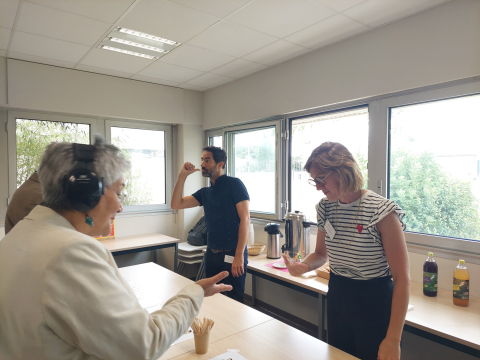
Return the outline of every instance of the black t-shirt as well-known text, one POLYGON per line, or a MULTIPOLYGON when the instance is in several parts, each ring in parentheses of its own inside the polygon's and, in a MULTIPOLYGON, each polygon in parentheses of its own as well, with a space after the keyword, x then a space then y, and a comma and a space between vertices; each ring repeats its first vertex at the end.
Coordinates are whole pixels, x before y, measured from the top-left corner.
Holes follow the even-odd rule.
POLYGON ((218 250, 235 250, 238 242, 238 235, 240 220, 237 210, 236 204, 245 200, 250 200, 247 190, 242 181, 237 178, 221 175, 215 182, 215 186, 205 187, 199 190, 192 195, 204 208, 207 231, 207 247, 218 250))

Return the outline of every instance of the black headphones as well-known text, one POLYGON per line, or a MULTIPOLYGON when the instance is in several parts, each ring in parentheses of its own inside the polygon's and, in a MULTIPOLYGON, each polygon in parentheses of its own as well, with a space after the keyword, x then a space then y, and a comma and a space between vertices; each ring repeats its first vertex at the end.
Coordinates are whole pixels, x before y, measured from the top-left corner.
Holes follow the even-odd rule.
POLYGON ((64 191, 68 201, 75 211, 86 212, 96 207, 99 202, 101 197, 104 193, 104 179, 97 176, 94 163, 94 157, 95 147, 92 145, 73 143, 73 165, 64 179, 64 191))

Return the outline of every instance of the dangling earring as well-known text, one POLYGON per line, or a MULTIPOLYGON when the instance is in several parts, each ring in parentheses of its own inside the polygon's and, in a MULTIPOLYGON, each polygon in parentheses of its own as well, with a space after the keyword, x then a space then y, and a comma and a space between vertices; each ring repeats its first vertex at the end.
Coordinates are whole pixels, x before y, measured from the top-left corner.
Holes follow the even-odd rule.
POLYGON ((85 223, 87 224, 91 227, 95 226, 94 225, 93 220, 86 212, 85 214, 85 223))

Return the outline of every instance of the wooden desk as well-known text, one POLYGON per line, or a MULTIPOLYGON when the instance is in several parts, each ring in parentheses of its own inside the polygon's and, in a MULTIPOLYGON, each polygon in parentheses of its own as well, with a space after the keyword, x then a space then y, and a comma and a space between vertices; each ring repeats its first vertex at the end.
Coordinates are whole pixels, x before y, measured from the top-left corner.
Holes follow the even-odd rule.
MULTIPOLYGON (((330 360, 356 359, 349 355, 291 327, 271 318, 271 317, 222 295, 217 295, 204 299, 199 317, 205 316, 214 320, 215 324, 210 335, 210 343, 209 352, 204 355, 196 355, 194 349, 194 340, 189 340, 173 346, 161 357, 162 360, 175 358, 198 359, 207 359, 226 352, 227 348, 236 348, 241 350, 241 354, 250 360, 270 358, 269 354, 273 354, 275 359, 306 358, 297 354, 315 354, 315 358, 320 354, 324 355, 324 359, 330 360)), ((153 263, 148 263, 119 269, 121 274, 138 293, 142 293, 142 297, 154 299, 157 305, 148 308, 149 313, 160 309, 166 301, 186 285, 191 284, 192 281, 153 263)))
POLYGON ((309 272, 298 277, 295 277, 286 272, 265 266, 267 264, 277 261, 282 261, 282 259, 268 259, 265 253, 257 256, 249 256, 248 261, 247 272, 252 275, 252 300, 254 306, 256 301, 256 278, 259 277, 314 297, 318 299, 318 338, 326 342, 325 320, 326 322, 326 295, 328 291, 328 280, 316 276, 314 271, 309 272))
POLYGON ((240 350, 240 354, 249 360, 261 360, 270 359, 281 360, 304 359, 347 360, 358 359, 342 351, 281 322, 274 319, 267 322, 238 333, 216 342, 210 343, 208 353, 203 355, 198 355, 193 351, 177 357, 174 360, 207 360, 224 353, 231 348, 240 350))
POLYGON ((174 271, 177 272, 178 260, 178 243, 182 240, 157 233, 153 233, 149 234, 139 235, 118 238, 98 240, 102 243, 111 251, 113 255, 121 255, 146 251, 154 251, 154 262, 157 263, 157 257, 156 250, 170 247, 174 247, 174 271))
MULTIPOLYGON (((451 291, 439 289, 437 297, 431 298, 423 295, 422 284, 415 282, 411 282, 411 293, 409 303, 413 305, 414 309, 407 312, 404 330, 441 344, 480 358, 480 298, 471 296, 469 306, 465 308, 454 305, 451 291)), ((267 259, 265 253, 258 256, 249 256, 248 272, 252 274, 252 297, 255 302, 256 294, 255 289, 256 285, 255 280, 257 276, 315 297, 320 299, 318 312, 320 325, 327 321, 326 316, 325 298, 328 291, 328 280, 317 277, 310 277, 314 272, 307 273, 302 277, 295 277, 285 272, 264 265, 276 261, 272 259, 267 259)), ((323 340, 326 338, 326 333, 320 330, 325 326, 319 326, 318 337, 323 340)))

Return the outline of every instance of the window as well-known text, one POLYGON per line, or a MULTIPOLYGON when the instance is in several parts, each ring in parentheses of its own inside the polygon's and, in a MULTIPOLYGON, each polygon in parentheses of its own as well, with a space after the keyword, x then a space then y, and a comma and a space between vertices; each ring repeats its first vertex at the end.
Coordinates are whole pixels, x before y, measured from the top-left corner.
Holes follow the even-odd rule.
POLYGON ((338 142, 346 146, 349 151, 354 155, 363 172, 366 187, 368 176, 367 166, 368 162, 368 142, 369 122, 368 109, 364 107, 351 110, 334 112, 293 119, 291 123, 291 144, 290 187, 291 211, 302 211, 307 217, 309 221, 316 222, 316 215, 315 206, 324 195, 313 186, 308 183, 309 175, 303 168, 312 151, 321 144, 327 141, 338 142))
POLYGON ((241 179, 248 191, 250 198, 250 210, 253 216, 268 219, 280 219, 283 215, 280 208, 280 200, 281 183, 279 180, 279 140, 281 132, 281 121, 271 121, 265 123, 253 125, 238 127, 226 132, 228 158, 227 163, 228 175, 241 179))
POLYGON ((41 158, 46 146, 52 142, 61 142, 63 141, 90 144, 92 133, 92 121, 88 119, 30 113, 8 112, 9 153, 13 154, 10 158, 9 192, 11 197, 17 188, 23 184, 34 172, 40 164, 41 158))
POLYGON ((251 197, 251 216, 255 219, 280 221, 287 211, 303 211, 310 221, 316 221, 315 205, 324 195, 308 183, 309 175, 303 170, 303 166, 314 148, 326 141, 340 142, 350 150, 360 165, 365 179, 365 187, 395 201, 404 208, 407 227, 405 235, 409 251, 423 254, 432 250, 444 257, 458 260, 459 254, 470 262, 480 263, 480 144, 477 138, 480 131, 479 111, 480 107, 480 82, 476 79, 466 79, 439 85, 324 107, 315 115, 309 110, 291 115, 288 119, 278 116, 245 125, 206 131, 206 143, 210 146, 223 139, 228 156, 227 174, 241 178, 251 197))
POLYGON ((131 170, 125 177, 125 189, 124 212, 170 210, 171 189, 172 179, 171 163, 168 155, 171 150, 171 126, 146 124, 140 124, 106 120, 107 139, 124 151, 126 156, 131 162, 131 170))
POLYGON ((480 145, 478 137, 480 133, 479 111, 480 107, 480 95, 476 95, 405 106, 394 107, 390 108, 390 126, 389 197, 400 205, 408 215, 405 219, 407 230, 412 232, 468 239, 480 240, 480 145))
POLYGON ((220 135, 216 136, 214 136, 208 137, 208 146, 223 147, 223 142, 222 138, 224 138, 220 135))

